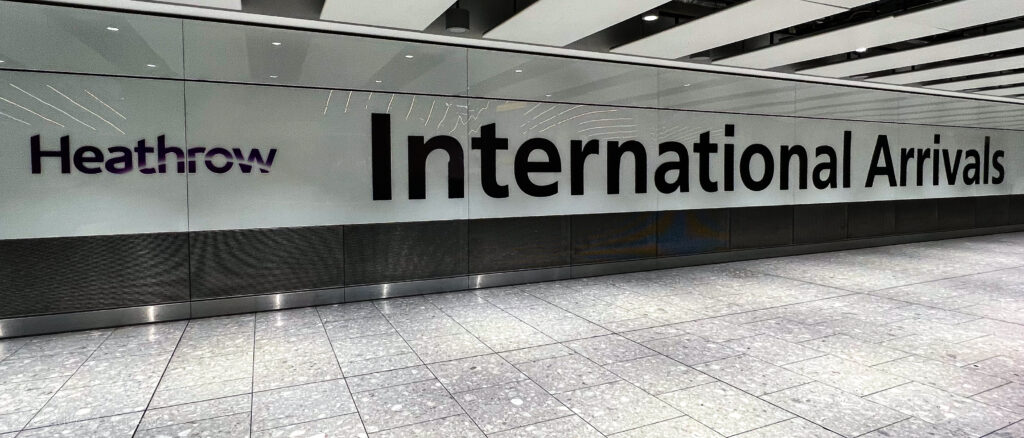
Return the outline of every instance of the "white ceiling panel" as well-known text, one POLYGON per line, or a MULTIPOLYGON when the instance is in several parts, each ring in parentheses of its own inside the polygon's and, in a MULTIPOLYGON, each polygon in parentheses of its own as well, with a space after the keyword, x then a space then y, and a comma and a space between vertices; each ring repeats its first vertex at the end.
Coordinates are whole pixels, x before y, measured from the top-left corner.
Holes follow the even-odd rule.
MULTIPOLYGON (((799 73, 830 77, 845 77, 885 70, 977 55, 1024 47, 1024 28, 959 40, 875 56, 798 71, 799 73)), ((912 82, 891 82, 894 83, 913 83, 912 82)))
POLYGON ((981 92, 981 94, 991 95, 996 96, 1011 96, 1020 95, 1024 94, 1024 86, 1017 86, 1019 87, 1014 87, 992 90, 981 92))
MULTIPOLYGON (((801 0, 750 0, 743 3, 615 48, 611 52, 671 59, 689 55, 810 21, 846 11, 846 8, 808 2, 801 0)), ((850 0, 837 3, 864 4, 875 0, 850 0)))
POLYGON ((957 2, 902 15, 884 18, 768 47, 716 61, 717 64, 765 69, 852 51, 862 47, 869 48, 947 32, 951 30, 974 26, 1024 15, 1020 0, 962 0, 957 2))
POLYGON ((1024 73, 1018 73, 1016 74, 1003 75, 984 78, 944 83, 929 86, 928 88, 959 91, 987 87, 991 87, 1005 85, 1011 85, 1024 83, 1024 73))
POLYGON ((320 19, 324 20, 414 30, 424 30, 451 6, 456 0, 326 0, 322 9, 320 19))
POLYGON ((911 84, 935 80, 951 78, 1016 69, 1024 68, 1024 55, 1014 56, 992 59, 923 70, 913 71, 869 79, 870 81, 897 84, 911 84))
POLYGON ((194 6, 234 10, 242 10, 241 0, 160 0, 166 3, 170 3, 194 6))
POLYGON ((668 0, 538 0, 498 26, 484 34, 484 38, 556 46, 561 47, 664 4, 668 0))

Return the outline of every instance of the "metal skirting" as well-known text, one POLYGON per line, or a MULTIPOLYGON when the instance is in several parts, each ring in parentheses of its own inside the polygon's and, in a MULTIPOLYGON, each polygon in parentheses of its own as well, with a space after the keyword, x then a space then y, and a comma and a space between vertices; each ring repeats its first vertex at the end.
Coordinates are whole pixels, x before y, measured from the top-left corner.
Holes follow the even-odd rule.
POLYGON ((81 312, 4 319, 0 320, 0 338, 14 337, 50 333, 129 325, 186 319, 190 317, 189 302, 175 303, 81 312))
POLYGON ((845 250, 1024 231, 1024 224, 995 227, 841 240, 833 242, 748 249, 679 256, 666 257, 461 276, 380 284, 363 285, 239 297, 219 298, 187 302, 93 311, 4 319, 0 319, 0 338, 5 338, 155 322, 254 312, 455 291, 661 269, 845 250))

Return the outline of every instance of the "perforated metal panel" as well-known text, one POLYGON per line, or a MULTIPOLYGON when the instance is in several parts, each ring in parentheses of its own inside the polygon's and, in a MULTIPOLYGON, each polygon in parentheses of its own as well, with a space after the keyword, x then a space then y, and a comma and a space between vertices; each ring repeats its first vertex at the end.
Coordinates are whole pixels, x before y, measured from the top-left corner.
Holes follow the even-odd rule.
POLYGON ((572 227, 573 263, 587 263, 648 258, 657 256, 657 228, 655 212, 639 212, 637 213, 627 213, 580 215, 572 216, 572 227))
POLYGON ((765 247, 787 245, 793 243, 793 206, 770 206, 765 207, 736 208, 731 211, 730 231, 731 245, 733 249, 765 247))
POLYGON ((729 209, 713 209, 711 210, 665 211, 658 213, 658 236, 657 243, 659 256, 675 256, 696 254, 727 250, 729 246, 729 209))
POLYGON ((483 273, 546 267, 565 266, 570 265, 570 216, 548 216, 546 217, 529 217, 473 220, 469 221, 469 273, 483 273))
POLYGON ((12 317, 95 310, 185 301, 189 301, 188 255, 188 236, 184 233, 156 233, 148 234, 5 240, 0 242, 0 317, 12 317))
POLYGON ((793 231, 794 243, 800 244, 830 242, 845 239, 848 231, 847 222, 847 205, 843 203, 821 204, 798 205, 794 206, 793 231))
POLYGON ((444 221, 353 225, 345 226, 345 276, 347 285, 356 285, 443 277, 468 274, 467 258, 467 220, 454 221, 444 221))
POLYGON ((191 238, 192 295, 194 299, 237 296, 342 286, 344 282, 343 226, 311 227, 193 232, 191 238))

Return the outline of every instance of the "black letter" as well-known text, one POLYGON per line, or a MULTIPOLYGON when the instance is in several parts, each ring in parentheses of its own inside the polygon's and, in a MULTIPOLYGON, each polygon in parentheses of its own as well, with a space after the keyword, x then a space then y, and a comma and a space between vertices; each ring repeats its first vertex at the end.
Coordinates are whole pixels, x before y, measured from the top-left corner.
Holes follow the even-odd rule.
POLYGON ((391 187, 392 182, 391 173, 391 151, 390 114, 372 113, 371 118, 371 164, 372 200, 392 200, 391 187))
POLYGON ((789 187, 789 179, 791 159, 795 155, 798 159, 798 166, 799 180, 798 185, 799 189, 807 189, 808 157, 804 147, 800 145, 795 145, 791 146, 783 145, 781 151, 780 178, 781 189, 786 191, 789 187))
POLYGON ((658 166, 655 173, 655 184, 657 189, 662 193, 668 194, 676 191, 683 192, 689 192, 688 170, 689 164, 687 151, 684 145, 677 142, 664 142, 659 145, 659 155, 663 155, 670 152, 674 152, 678 155, 679 159, 674 161, 667 161, 658 166), (674 182, 667 181, 667 173, 673 170, 677 170, 678 174, 674 182))
POLYGON ((740 171, 741 179, 746 187, 754 191, 759 191, 763 190, 769 186, 773 177, 774 171, 774 160, 770 151, 765 145, 759 144, 753 144, 745 148, 741 155, 740 164, 740 171), (752 157, 756 154, 761 155, 764 163, 764 171, 760 180, 754 180, 751 174, 750 164, 752 157))
POLYGON ((164 135, 159 135, 158 140, 157 152, 159 163, 159 173, 166 173, 166 156, 169 152, 175 154, 177 162, 177 173, 185 173, 184 153, 180 148, 172 146, 167 148, 165 145, 164 135))
POLYGON ((123 146, 116 146, 108 148, 108 152, 121 154, 118 156, 110 159, 105 163, 105 167, 108 172, 116 174, 123 174, 132 170, 133 166, 130 149, 123 146))
POLYGON ((584 174, 585 162, 588 155, 599 155, 599 140, 588 140, 585 145, 581 140, 572 140, 570 152, 571 195, 584 195, 584 174))
POLYGON ((88 174, 98 174, 102 172, 102 166, 93 168, 85 165, 88 163, 96 163, 104 161, 103 155, 101 150, 94 146, 82 146, 75 151, 73 155, 74 166, 81 172, 88 174), (85 155, 89 153, 89 157, 85 155))
POLYGON ((833 147, 827 145, 823 145, 815 148, 815 153, 816 157, 827 156, 827 160, 816 165, 813 171, 813 178, 815 189, 835 188, 838 186, 838 176, 837 155, 833 147), (824 178, 821 174, 828 170, 828 177, 824 178))
POLYGON ((452 137, 443 135, 433 137, 425 142, 423 136, 409 136, 409 155, 409 199, 425 199, 426 195, 426 161, 430 153, 436 150, 444 150, 448 155, 448 199, 464 198, 464 159, 462 147, 458 140, 452 137))
MULTIPOLYGON (((209 150, 205 157, 205 164, 208 169, 215 173, 226 173, 233 167, 232 153, 226 149, 220 147, 216 147, 209 150), (216 155, 222 155, 225 159, 225 164, 218 166, 211 159, 216 155)), ((195 172, 191 169, 194 164, 190 162, 190 172, 195 172)))
POLYGON ((992 176, 992 184, 999 184, 1003 182, 1004 178, 1004 168, 1000 160, 1004 155, 1004 151, 998 150, 993 152, 992 159, 992 164, 993 168, 996 172, 996 174, 992 176))
POLYGON ((943 149, 944 165, 948 185, 955 185, 957 180, 957 174, 959 170, 960 163, 962 152, 962 150, 957 150, 954 156, 955 158, 951 166, 948 149, 943 149))
MULTIPOLYGON (((509 194, 508 186, 499 184, 496 179, 496 168, 497 150, 508 150, 508 140, 505 138, 497 138, 495 135, 495 124, 491 123, 481 127, 481 133, 479 137, 475 137, 471 139, 471 149, 477 149, 481 151, 481 182, 484 192, 489 196, 493 198, 507 198, 509 194)), ((516 159, 518 163, 518 154, 516 159)), ((515 170, 518 171, 518 165, 515 170)))
POLYGON ((886 135, 878 135, 871 162, 871 166, 869 170, 865 187, 873 187, 874 178, 879 175, 883 175, 887 176, 891 187, 895 187, 897 183, 893 167, 888 141, 886 135), (884 165, 879 165, 879 158, 884 159, 884 165))
POLYGON ((700 134, 699 141, 694 144, 694 152, 698 154, 699 160, 699 178, 702 189, 707 192, 715 192, 719 189, 717 182, 711 180, 710 171, 710 158, 709 154, 718 152, 717 144, 711 143, 709 139, 711 133, 705 132, 700 134))
POLYGON ((634 163, 635 194, 646 193, 647 187, 646 174, 647 164, 646 151, 644 146, 636 141, 630 140, 621 144, 615 141, 608 142, 609 155, 607 164, 608 188, 608 194, 620 194, 620 175, 621 159, 624 152, 631 152, 634 163))
POLYGON ((558 181, 543 185, 537 185, 530 180, 529 172, 561 172, 560 157, 556 146, 551 142, 542 138, 532 138, 523 143, 516 152, 515 158, 514 171, 516 181, 521 190, 528 195, 536 197, 543 197, 555 195, 558 190, 558 181), (547 154, 547 161, 534 162, 529 160, 529 156, 535 150, 539 150, 547 154))
POLYGON ((963 180, 966 185, 981 184, 980 166, 981 162, 981 157, 978 151, 973 149, 968 149, 966 152, 963 180))
POLYGON ((61 159, 61 173, 66 174, 70 173, 70 168, 71 164, 69 136, 62 136, 60 140, 60 151, 41 151, 40 135, 33 135, 30 140, 31 146, 31 165, 33 174, 41 174, 41 158, 46 157, 57 157, 61 159))
POLYGON ((141 173, 146 174, 152 174, 156 172, 156 169, 147 166, 147 154, 154 151, 154 149, 145 145, 145 139, 140 139, 137 143, 137 145, 134 150, 138 156, 138 165, 141 173))

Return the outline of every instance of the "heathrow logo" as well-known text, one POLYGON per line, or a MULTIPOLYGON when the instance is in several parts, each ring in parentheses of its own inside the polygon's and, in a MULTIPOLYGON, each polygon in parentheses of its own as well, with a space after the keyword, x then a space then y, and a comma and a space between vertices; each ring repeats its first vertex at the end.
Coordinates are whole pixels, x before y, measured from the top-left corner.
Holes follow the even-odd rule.
POLYGON ((104 149, 89 145, 72 148, 70 136, 65 135, 60 138, 58 148, 43 149, 41 135, 33 135, 31 139, 31 168, 33 174, 43 174, 43 159, 58 160, 61 174, 70 174, 74 170, 86 174, 99 174, 105 172, 115 174, 124 174, 136 171, 143 174, 186 173, 198 173, 201 163, 210 172, 222 174, 235 170, 245 174, 254 173, 254 169, 258 169, 258 173, 269 173, 278 149, 272 148, 265 153, 259 149, 253 148, 246 151, 240 148, 210 147, 195 146, 186 148, 166 145, 164 135, 157 136, 156 147, 147 145, 146 139, 139 139, 134 147, 114 146, 104 149))

